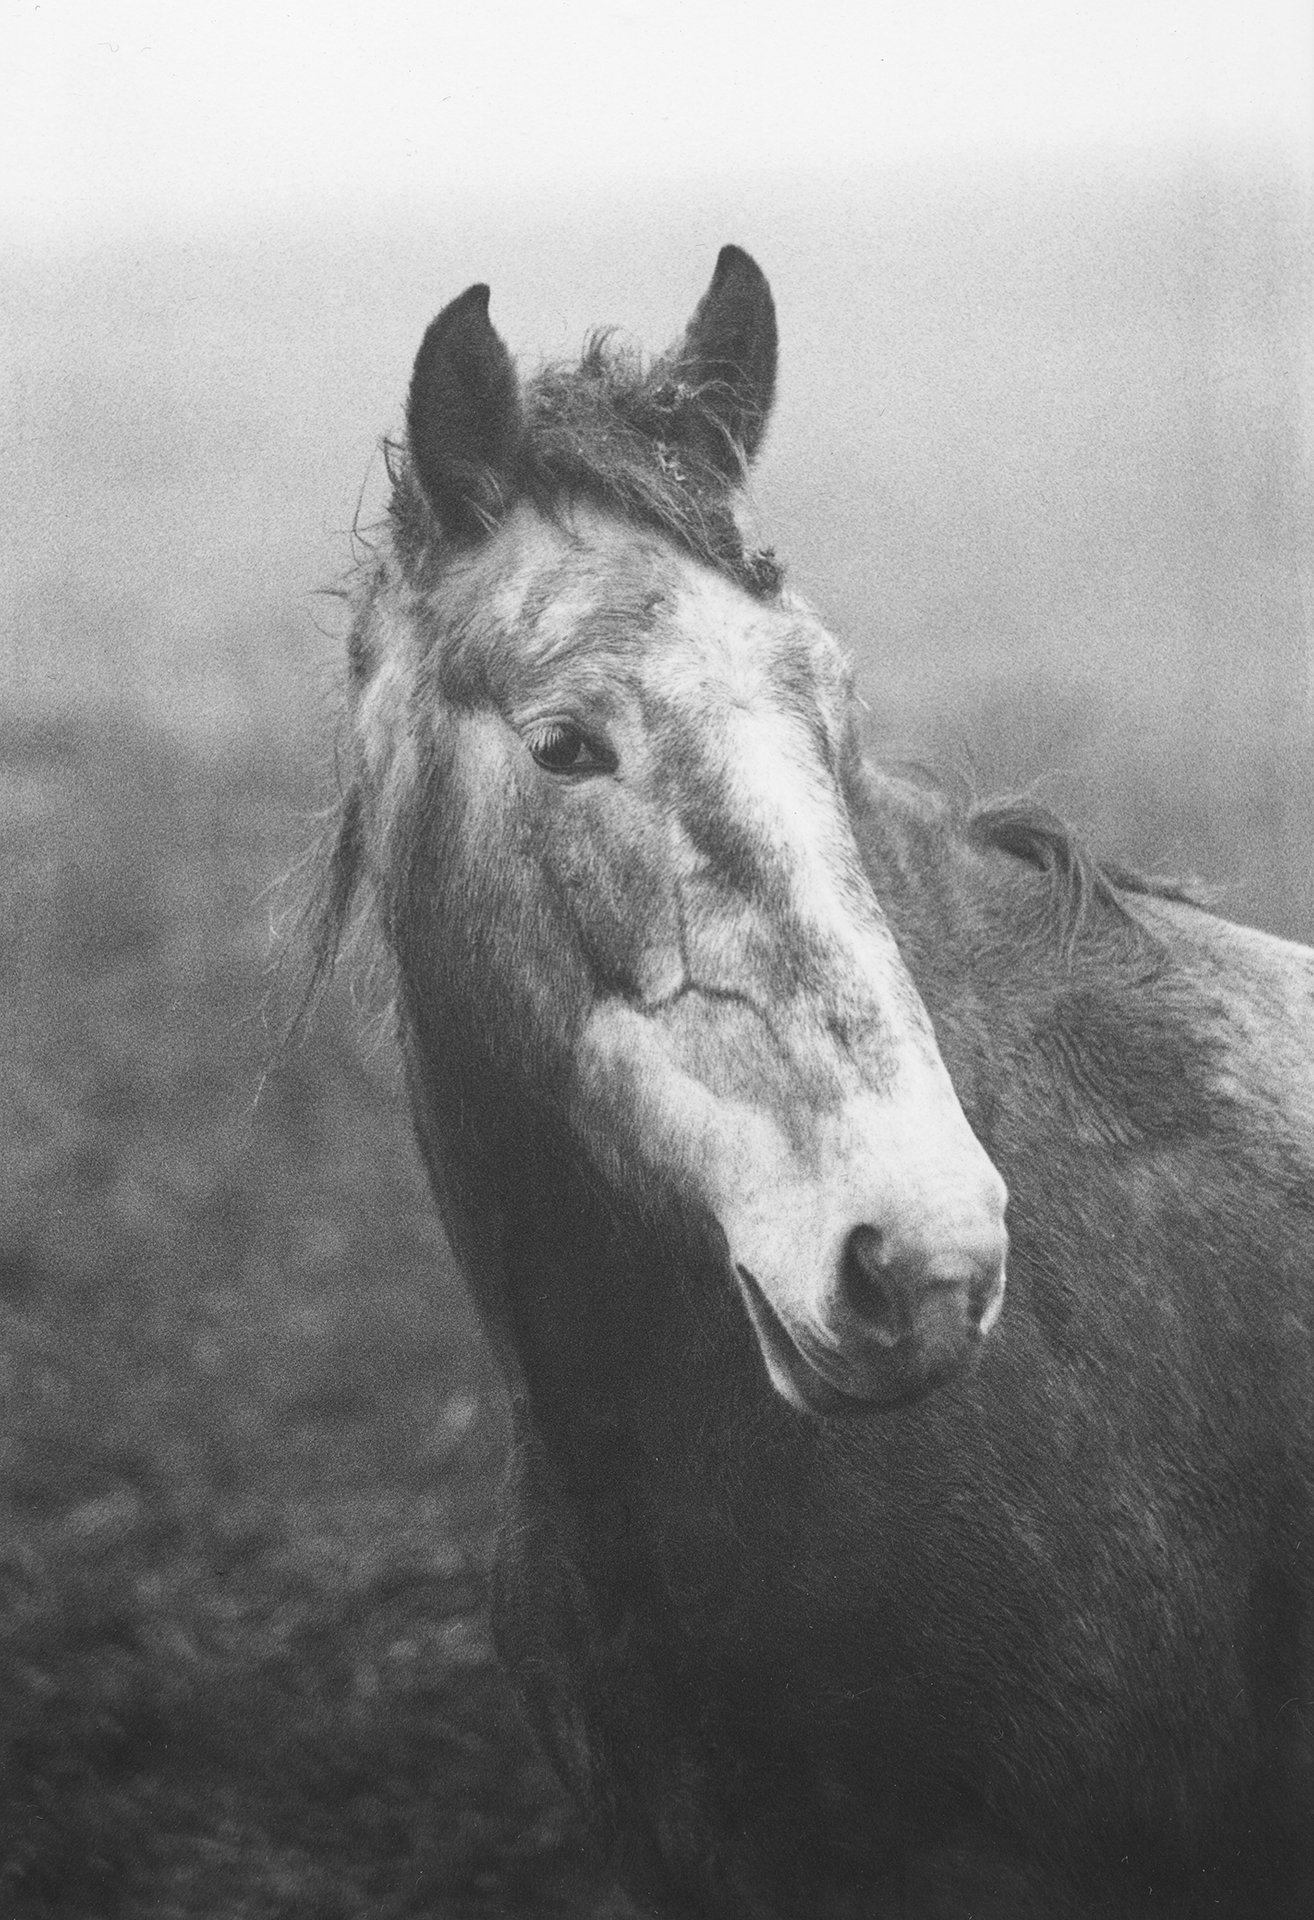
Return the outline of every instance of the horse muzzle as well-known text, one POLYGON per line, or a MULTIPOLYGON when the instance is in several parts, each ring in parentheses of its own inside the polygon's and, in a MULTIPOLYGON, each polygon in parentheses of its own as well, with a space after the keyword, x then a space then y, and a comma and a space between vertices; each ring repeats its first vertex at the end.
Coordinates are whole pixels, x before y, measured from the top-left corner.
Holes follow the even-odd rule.
POLYGON ((735 1265, 739 1288, 773 1386, 797 1409, 822 1418, 889 1409, 911 1401, 971 1367, 1003 1308, 1007 1235, 1001 1218, 949 1249, 929 1250, 886 1245, 877 1229, 861 1225, 848 1234, 837 1276, 810 1308, 774 1306, 759 1278, 745 1265, 735 1265))

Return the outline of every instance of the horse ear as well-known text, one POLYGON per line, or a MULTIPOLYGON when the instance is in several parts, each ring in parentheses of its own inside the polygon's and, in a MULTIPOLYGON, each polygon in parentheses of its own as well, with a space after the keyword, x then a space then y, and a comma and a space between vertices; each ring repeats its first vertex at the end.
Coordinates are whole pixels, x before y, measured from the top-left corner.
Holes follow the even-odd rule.
POLYGON ((489 287, 476 283, 443 309, 427 329, 414 365, 407 406, 407 432, 411 456, 422 487, 444 530, 460 540, 482 538, 504 509, 512 489, 522 423, 518 381, 510 355, 488 320, 489 287))
POLYGON ((736 245, 722 247, 710 286, 696 309, 675 359, 678 378, 697 389, 702 410, 712 418, 718 444, 707 449, 716 464, 732 478, 738 478, 757 452, 764 433, 774 397, 777 360, 777 328, 774 304, 767 280, 754 260, 736 245))

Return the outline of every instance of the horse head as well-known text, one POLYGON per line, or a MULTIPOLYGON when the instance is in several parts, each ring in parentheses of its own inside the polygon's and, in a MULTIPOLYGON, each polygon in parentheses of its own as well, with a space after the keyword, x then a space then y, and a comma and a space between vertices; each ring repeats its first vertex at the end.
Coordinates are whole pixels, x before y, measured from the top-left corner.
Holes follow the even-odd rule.
POLYGON ((999 1314, 1004 1290, 1004 1186, 966 1119, 859 852, 850 809, 863 780, 848 668, 836 642, 739 533, 734 494, 768 422, 776 371, 776 322, 768 284, 747 254, 728 246, 681 342, 651 367, 596 341, 578 369, 548 368, 523 385, 488 317, 488 288, 472 286, 432 322, 415 362, 389 542, 371 576, 353 637, 354 817, 400 971, 402 1007, 435 1006, 472 1107, 490 1099, 564 1138, 611 1194, 670 1194, 703 1221, 740 1295, 771 1383, 796 1408, 823 1415, 902 1402, 967 1364, 999 1314))

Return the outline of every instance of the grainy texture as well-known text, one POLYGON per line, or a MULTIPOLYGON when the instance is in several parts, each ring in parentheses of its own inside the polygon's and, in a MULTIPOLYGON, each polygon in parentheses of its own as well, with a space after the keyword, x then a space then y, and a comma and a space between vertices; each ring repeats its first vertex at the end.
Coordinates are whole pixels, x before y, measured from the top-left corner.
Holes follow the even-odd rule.
MULTIPOLYGON (((468 274, 561 301, 565 348, 602 311, 654 339, 653 290, 695 290, 685 198, 571 223, 293 232, 5 266, 18 409, 1 479, 9 553, 0 822, 3 1485, 3 1908, 16 1914, 164 1916, 610 1913, 606 1891, 579 1869, 563 1807, 487 1664, 480 1580, 502 1431, 489 1401, 463 1426, 487 1376, 409 1144, 385 1034, 336 988, 298 1051, 269 1070, 274 1037, 259 1024, 270 948, 265 891, 312 840, 332 728, 313 709, 314 656, 338 665, 338 640, 314 641, 306 590, 346 566, 350 518, 375 434, 396 412, 419 327, 468 274), (620 295, 614 265, 638 245, 645 264, 620 295)), ((1308 521, 1292 472, 1295 372, 1306 336, 1305 211, 1287 184, 1224 169, 1144 174, 1102 158, 1093 174, 860 182, 849 198, 787 192, 755 221, 760 258, 792 279, 790 341, 831 341, 830 357, 790 353, 763 476, 763 502, 803 584, 854 646, 880 738, 990 792, 1034 782, 1114 857, 1208 876, 1233 912, 1310 939, 1314 793, 1297 570, 1308 521)), ((735 227, 712 202, 695 210, 709 249, 735 227)), ((548 338, 531 305, 519 338, 548 338)))

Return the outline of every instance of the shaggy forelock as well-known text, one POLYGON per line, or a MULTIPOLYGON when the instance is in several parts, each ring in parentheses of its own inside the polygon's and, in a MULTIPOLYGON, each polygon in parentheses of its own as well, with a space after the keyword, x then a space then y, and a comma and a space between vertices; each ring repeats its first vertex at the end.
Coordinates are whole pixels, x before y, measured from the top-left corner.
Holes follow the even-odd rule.
MULTIPOLYGON (((549 363, 523 389, 524 431, 508 494, 527 498, 549 517, 575 500, 586 499, 626 521, 661 533, 686 553, 728 577, 757 598, 775 598, 784 577, 772 551, 748 546, 735 513, 735 490, 706 448, 724 448, 724 432, 705 394, 678 376, 668 360, 651 363, 604 331, 591 337, 579 364, 549 363)), ((414 570, 435 550, 433 514, 404 448, 389 448, 394 536, 403 557, 414 570)))

